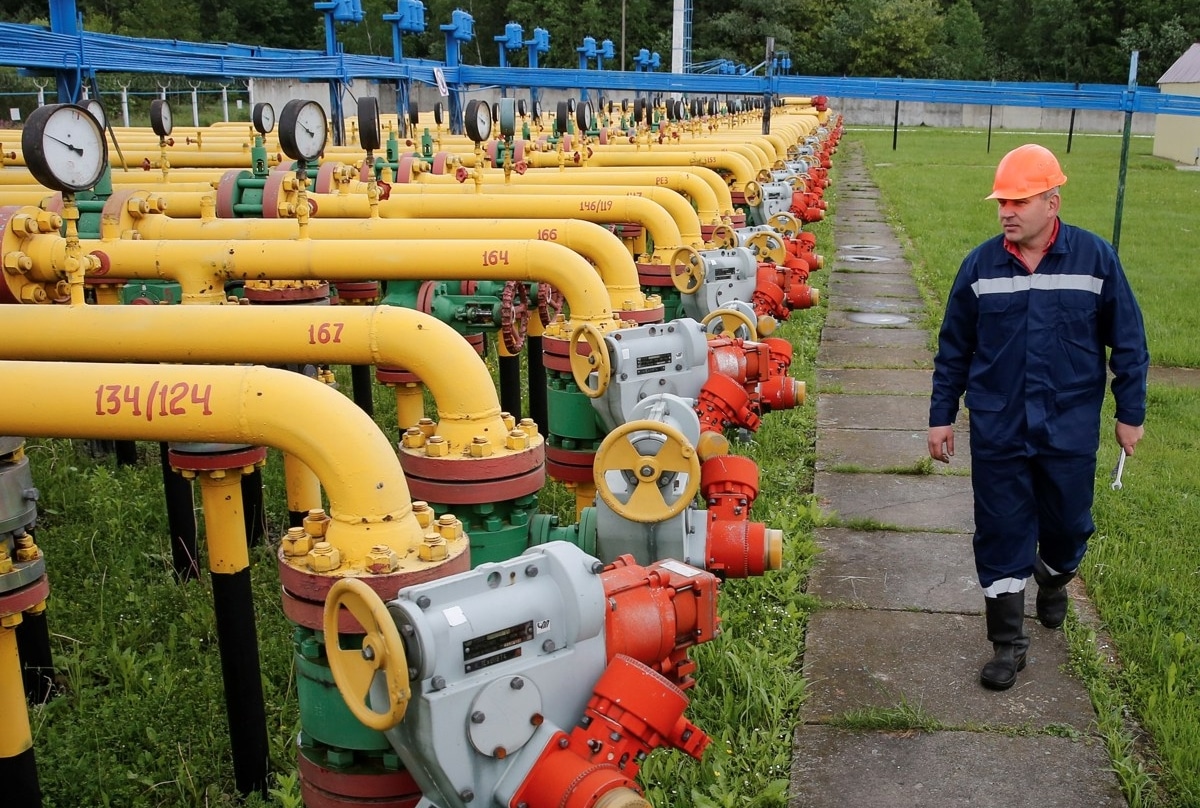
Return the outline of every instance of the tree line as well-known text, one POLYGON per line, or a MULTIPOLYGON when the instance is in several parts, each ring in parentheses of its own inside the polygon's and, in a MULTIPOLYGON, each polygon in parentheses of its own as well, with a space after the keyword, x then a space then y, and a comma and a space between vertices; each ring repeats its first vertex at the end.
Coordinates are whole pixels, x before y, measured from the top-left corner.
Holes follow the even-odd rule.
MULTIPOLYGON (((1125 84, 1132 50, 1140 51, 1138 83, 1150 86, 1200 35, 1200 0, 825 0, 694 0, 692 35, 693 62, 727 59, 751 69, 763 60, 766 37, 774 37, 776 52, 789 54, 792 73, 806 75, 1125 84)), ((578 67, 578 49, 585 36, 612 40, 616 55, 605 67, 619 69, 623 50, 627 70, 640 49, 659 52, 665 70, 670 64, 672 3, 667 0, 425 0, 427 33, 404 36, 404 56, 442 59, 445 47, 440 25, 448 24, 455 9, 467 11, 474 19, 475 40, 462 48, 464 63, 497 66, 500 47, 494 40, 509 22, 521 23, 529 40, 536 26, 550 31, 551 51, 538 59, 543 67, 578 67)), ((87 30, 126 35, 305 49, 324 48, 324 22, 311 2, 292 0, 77 0, 87 30)), ((363 22, 338 24, 338 37, 346 52, 392 57, 392 28, 381 16, 396 12, 396 0, 362 0, 363 22)), ((46 24, 48 0, 6 0, 6 20, 46 24)), ((526 65, 525 51, 508 52, 508 64, 526 65)))

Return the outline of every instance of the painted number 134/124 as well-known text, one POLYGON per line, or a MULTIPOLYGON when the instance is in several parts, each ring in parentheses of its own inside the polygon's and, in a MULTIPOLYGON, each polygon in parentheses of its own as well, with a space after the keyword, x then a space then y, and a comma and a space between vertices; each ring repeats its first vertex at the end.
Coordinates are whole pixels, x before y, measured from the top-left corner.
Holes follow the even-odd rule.
POLYGON ((212 415, 210 404, 212 386, 183 382, 172 383, 156 381, 148 386, 125 384, 101 384, 96 391, 96 416, 126 414, 136 417, 145 416, 147 421, 152 421, 156 416, 163 417, 197 414, 207 416, 212 415))

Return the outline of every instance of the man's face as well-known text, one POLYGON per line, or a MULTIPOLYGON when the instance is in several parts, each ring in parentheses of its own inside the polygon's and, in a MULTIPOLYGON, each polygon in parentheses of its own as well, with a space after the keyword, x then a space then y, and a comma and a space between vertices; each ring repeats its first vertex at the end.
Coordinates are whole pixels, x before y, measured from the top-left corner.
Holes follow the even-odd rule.
POLYGON ((1049 196, 1042 194, 1027 198, 1014 200, 998 199, 998 216, 1006 239, 1018 246, 1044 246, 1042 239, 1047 238, 1052 229, 1060 205, 1060 197, 1056 193, 1049 196))

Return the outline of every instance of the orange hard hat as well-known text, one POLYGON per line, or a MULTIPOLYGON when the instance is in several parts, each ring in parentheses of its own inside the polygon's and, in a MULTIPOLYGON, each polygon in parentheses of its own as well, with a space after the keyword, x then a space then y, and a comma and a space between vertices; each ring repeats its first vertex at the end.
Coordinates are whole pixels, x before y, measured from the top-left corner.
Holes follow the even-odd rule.
POLYGON ((992 193, 986 199, 1025 199, 1065 184, 1067 179, 1054 155, 1045 147, 1035 144, 1025 144, 1011 151, 1003 157, 996 169, 992 193))

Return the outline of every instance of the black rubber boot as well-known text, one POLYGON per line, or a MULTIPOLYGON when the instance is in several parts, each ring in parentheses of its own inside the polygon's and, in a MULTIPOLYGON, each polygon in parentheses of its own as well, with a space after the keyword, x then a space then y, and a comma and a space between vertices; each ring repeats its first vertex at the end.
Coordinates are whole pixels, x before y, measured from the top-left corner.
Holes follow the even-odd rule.
POLYGON ((982 686, 995 690, 1006 690, 1015 683, 1017 672, 1025 668, 1029 641, 1023 629, 1024 611, 1024 590, 1014 593, 1006 593, 994 598, 985 598, 985 610, 988 638, 993 644, 994 657, 983 666, 979 675, 982 686))
POLYGON ((1035 561, 1034 576, 1039 588, 1036 598, 1036 612, 1039 622, 1047 628, 1058 629, 1065 620, 1068 604, 1068 596, 1065 587, 1075 576, 1075 572, 1059 574, 1052 574, 1039 556, 1035 561))

